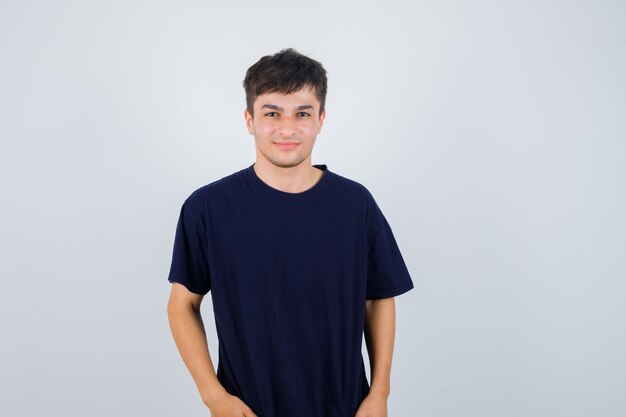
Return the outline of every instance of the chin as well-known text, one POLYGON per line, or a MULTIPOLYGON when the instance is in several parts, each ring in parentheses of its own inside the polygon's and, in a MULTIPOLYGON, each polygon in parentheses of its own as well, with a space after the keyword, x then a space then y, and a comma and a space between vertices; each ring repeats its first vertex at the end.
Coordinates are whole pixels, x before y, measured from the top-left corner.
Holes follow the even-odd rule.
POLYGON ((286 168, 290 167, 294 167, 297 166, 303 162, 303 160, 298 159, 296 160, 276 160, 272 161, 273 164, 277 166, 286 168))

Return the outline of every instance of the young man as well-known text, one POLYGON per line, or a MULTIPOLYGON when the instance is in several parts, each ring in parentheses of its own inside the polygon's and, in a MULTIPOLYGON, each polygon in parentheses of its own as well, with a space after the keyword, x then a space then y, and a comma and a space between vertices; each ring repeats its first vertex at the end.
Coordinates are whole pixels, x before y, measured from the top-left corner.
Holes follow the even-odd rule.
POLYGON ((195 190, 183 203, 177 225, 169 281, 173 283, 167 312, 174 340, 183 359, 213 417, 386 417, 395 327, 395 297, 414 288, 389 224, 369 191, 363 185, 329 170, 325 164, 311 164, 311 151, 325 119, 326 73, 320 63, 289 48, 261 59, 248 69, 244 82, 247 102, 244 121, 256 144, 256 161, 250 166, 195 190), (203 298, 210 290, 219 344, 219 360, 216 374, 208 349, 200 305, 203 298), (371 387, 367 380, 361 351, 364 334, 371 367, 371 387))

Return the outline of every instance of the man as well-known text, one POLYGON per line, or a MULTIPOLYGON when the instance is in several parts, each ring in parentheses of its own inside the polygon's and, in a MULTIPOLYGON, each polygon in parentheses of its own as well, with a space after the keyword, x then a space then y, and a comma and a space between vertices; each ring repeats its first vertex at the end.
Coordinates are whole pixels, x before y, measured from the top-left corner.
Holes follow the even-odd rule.
POLYGON ((175 342, 203 400, 214 417, 386 417, 395 327, 395 297, 414 287, 388 223, 371 194, 363 185, 329 170, 325 164, 311 165, 312 148, 325 120, 326 72, 320 63, 289 48, 274 55, 264 57, 248 69, 244 82, 247 104, 244 114, 246 125, 256 144, 256 161, 248 167, 195 190, 182 205, 177 226, 169 281, 173 283, 168 306, 169 321, 175 342), (219 360, 216 374, 207 346, 206 336, 200 310, 201 300, 210 290, 219 344, 219 360), (364 333, 372 372, 369 386, 361 352, 364 333))

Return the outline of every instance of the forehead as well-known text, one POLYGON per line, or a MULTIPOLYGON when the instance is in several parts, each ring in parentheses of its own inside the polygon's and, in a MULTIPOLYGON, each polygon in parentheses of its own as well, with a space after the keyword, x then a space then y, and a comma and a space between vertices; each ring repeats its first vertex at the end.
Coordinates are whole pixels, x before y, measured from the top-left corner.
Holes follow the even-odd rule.
POLYGON ((312 105, 315 109, 319 109, 320 104, 313 88, 305 87, 290 94, 286 94, 279 92, 269 92, 257 96, 254 102, 254 107, 259 108, 267 104, 276 105, 286 109, 293 108, 303 105, 312 105))

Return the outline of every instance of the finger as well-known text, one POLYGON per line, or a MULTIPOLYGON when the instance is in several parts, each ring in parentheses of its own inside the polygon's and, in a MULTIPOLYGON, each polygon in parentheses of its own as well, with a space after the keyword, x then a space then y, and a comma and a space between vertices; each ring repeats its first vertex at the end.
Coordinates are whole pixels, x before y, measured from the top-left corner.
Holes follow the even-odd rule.
POLYGON ((259 417, 249 408, 247 408, 245 413, 244 416, 247 417, 259 417))

